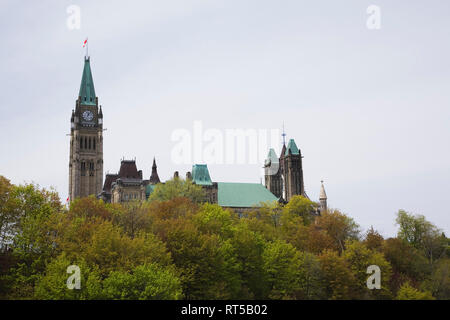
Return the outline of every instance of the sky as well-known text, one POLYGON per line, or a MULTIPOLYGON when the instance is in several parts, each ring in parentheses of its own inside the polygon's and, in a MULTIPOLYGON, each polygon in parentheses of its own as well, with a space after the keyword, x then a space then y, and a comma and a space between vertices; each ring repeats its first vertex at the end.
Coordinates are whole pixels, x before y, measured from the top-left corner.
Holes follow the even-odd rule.
MULTIPOLYGON (((281 130, 284 122, 287 139, 294 138, 302 153, 305 189, 311 199, 317 201, 323 178, 328 198, 328 205, 350 215, 365 230, 372 226, 385 236, 395 236, 398 228, 395 224, 396 212, 401 209, 422 215, 449 234, 450 216, 447 201, 450 188, 450 41, 449 1, 374 0, 310 1, 221 0, 139 1, 24 1, 2 0, 0 4, 0 35, 3 45, 0 55, 0 113, 0 173, 16 184, 34 182, 45 188, 53 186, 65 200, 68 192, 69 136, 71 111, 75 106, 81 79, 85 50, 81 45, 88 36, 94 84, 104 116, 104 172, 118 172, 121 158, 136 159, 138 167, 149 179, 153 157, 157 160, 160 180, 170 179, 176 170, 183 176, 193 163, 175 163, 172 154, 175 144, 172 134, 181 129, 193 133, 196 120, 202 124, 203 129, 224 133, 230 129, 281 130), (374 17, 367 9, 372 5, 379 7, 379 29, 369 29, 366 22, 374 17), (74 27, 72 5, 79 9, 79 27, 74 27)), ((212 180, 222 182, 261 182, 262 164, 246 163, 208 164, 212 180)))

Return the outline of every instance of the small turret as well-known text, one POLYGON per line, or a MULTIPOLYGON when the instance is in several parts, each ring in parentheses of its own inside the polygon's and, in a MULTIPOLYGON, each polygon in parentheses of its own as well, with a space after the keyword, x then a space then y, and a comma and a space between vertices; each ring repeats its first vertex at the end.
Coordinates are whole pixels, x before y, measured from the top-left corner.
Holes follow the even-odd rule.
POLYGON ((98 119, 98 124, 101 125, 103 124, 103 118, 102 107, 100 104, 99 108, 98 119))
POLYGON ((323 179, 321 182, 321 188, 319 196, 320 207, 320 211, 321 213, 327 210, 327 197, 323 183, 323 179))
POLYGON ((159 177, 157 173, 157 167, 155 158, 153 159, 152 172, 149 180, 150 184, 155 184, 160 183, 160 181, 159 177))

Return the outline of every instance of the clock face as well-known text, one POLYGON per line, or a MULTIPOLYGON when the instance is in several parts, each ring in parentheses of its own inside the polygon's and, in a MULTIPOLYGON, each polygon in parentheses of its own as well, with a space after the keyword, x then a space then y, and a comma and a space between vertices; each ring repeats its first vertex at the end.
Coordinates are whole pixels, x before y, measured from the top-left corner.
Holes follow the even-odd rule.
POLYGON ((88 110, 87 110, 83 112, 82 115, 83 119, 87 121, 91 121, 92 120, 94 116, 92 112, 88 110))

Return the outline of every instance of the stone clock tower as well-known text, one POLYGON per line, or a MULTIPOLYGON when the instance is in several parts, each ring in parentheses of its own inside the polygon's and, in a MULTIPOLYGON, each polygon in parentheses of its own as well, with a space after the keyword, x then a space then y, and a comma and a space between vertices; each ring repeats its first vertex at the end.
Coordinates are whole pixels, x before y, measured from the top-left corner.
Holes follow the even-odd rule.
POLYGON ((85 56, 84 66, 79 94, 76 103, 75 110, 72 110, 71 123, 70 155, 69 170, 69 201, 73 201, 76 198, 92 195, 98 196, 102 191, 103 177, 103 116, 101 106, 98 105, 98 99, 95 93, 93 80, 90 65, 90 58, 85 56))

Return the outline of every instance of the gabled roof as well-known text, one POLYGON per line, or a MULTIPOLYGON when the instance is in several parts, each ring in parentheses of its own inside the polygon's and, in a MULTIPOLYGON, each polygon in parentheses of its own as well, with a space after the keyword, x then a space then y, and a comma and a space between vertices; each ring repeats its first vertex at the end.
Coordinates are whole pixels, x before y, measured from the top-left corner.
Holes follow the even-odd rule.
POLYGON ((192 180, 195 184, 200 185, 211 185, 213 184, 209 174, 209 172, 206 164, 194 164, 192 168, 192 180))
POLYGON ((91 71, 90 62, 90 58, 86 57, 84 62, 84 66, 81 83, 80 87, 79 96, 81 99, 80 104, 83 105, 96 105, 96 97, 93 80, 91 71))
POLYGON ((248 208, 255 207, 260 207, 261 202, 276 201, 279 199, 262 185, 257 183, 234 183, 218 182, 218 205, 226 207, 244 207, 248 208))
POLYGON ((285 156, 289 155, 289 151, 291 151, 291 154, 298 155, 299 155, 299 150, 294 140, 295 139, 290 139, 287 147, 285 152, 285 156))

